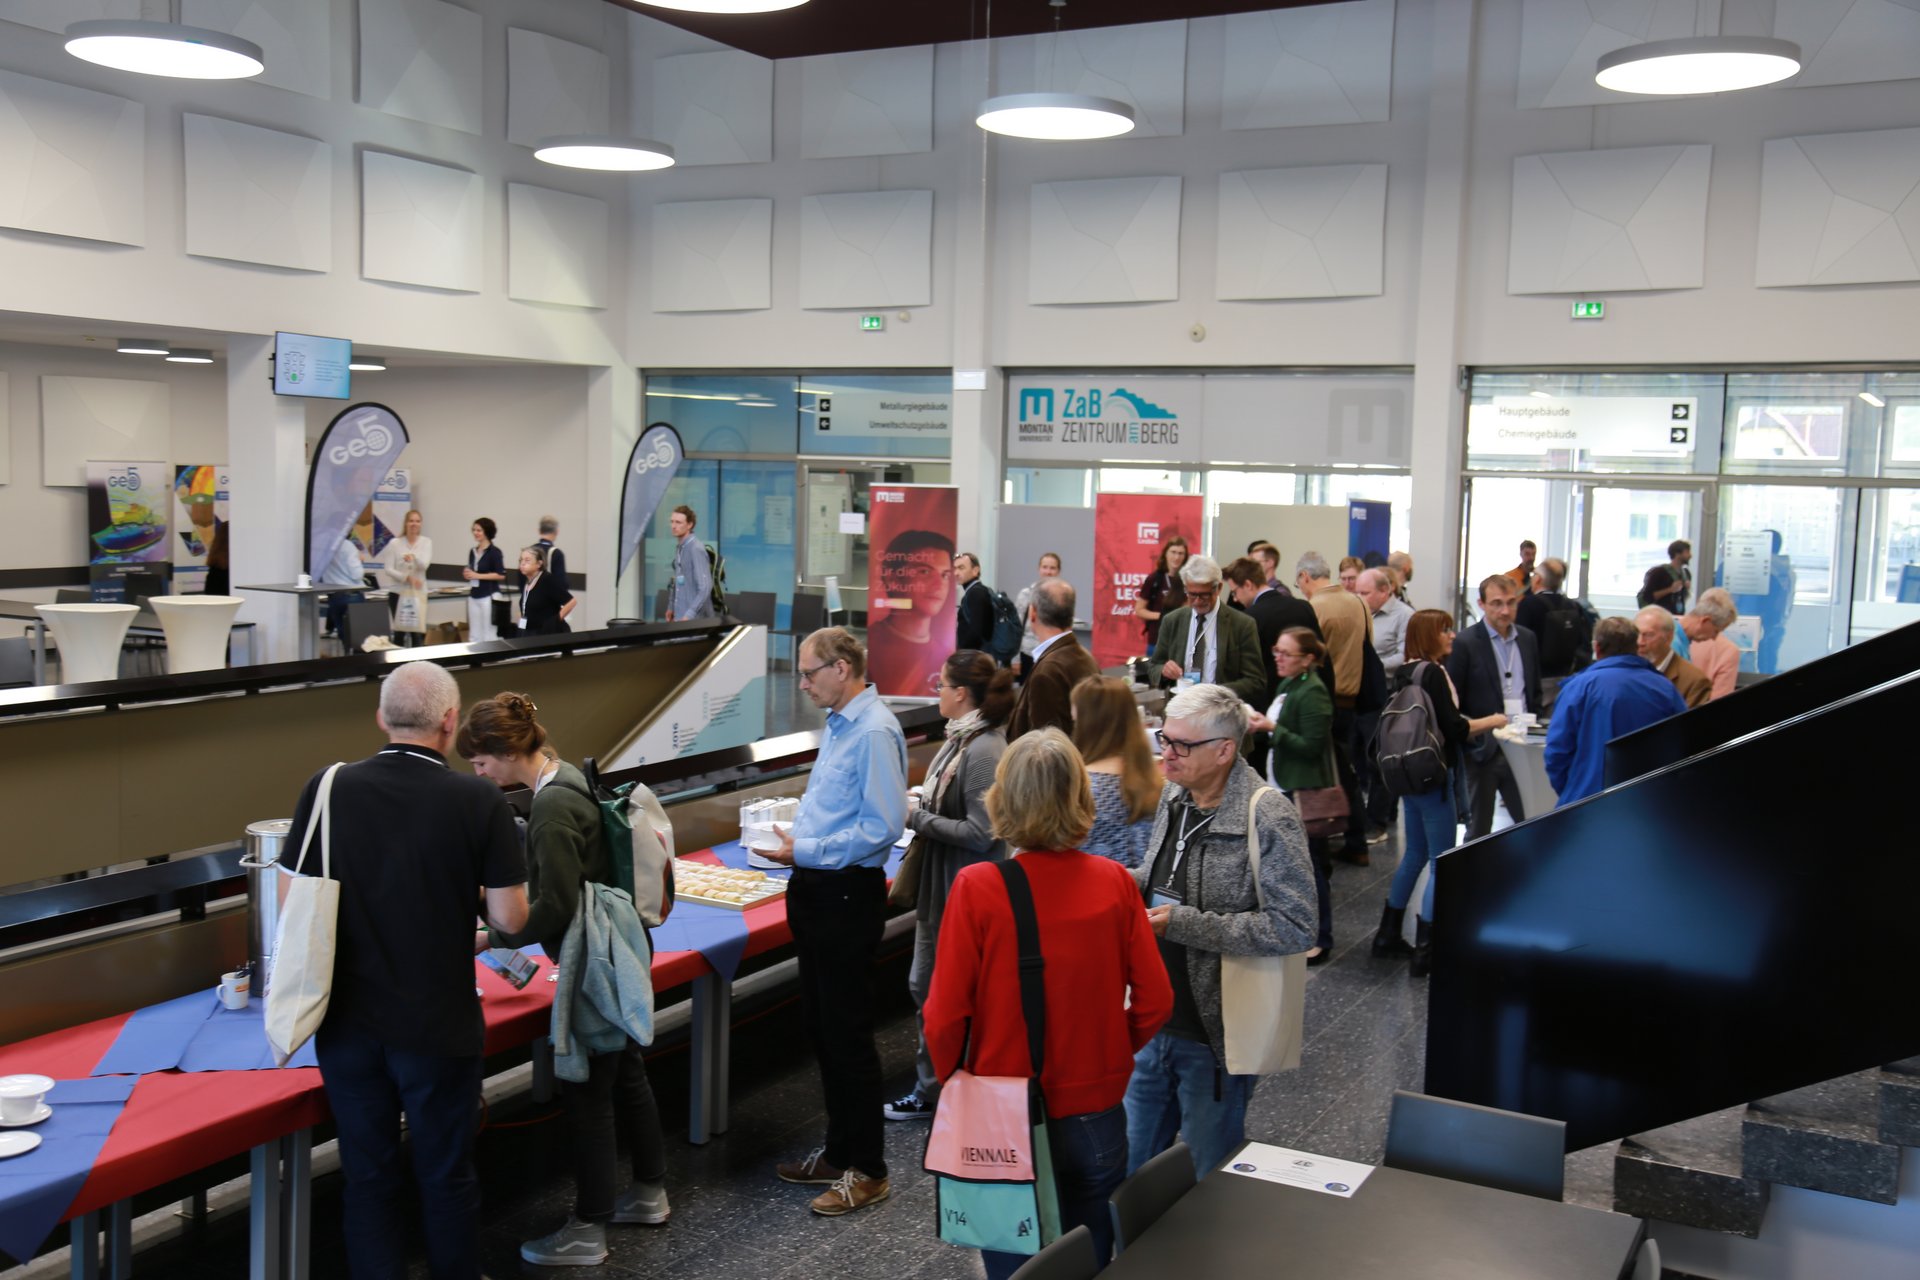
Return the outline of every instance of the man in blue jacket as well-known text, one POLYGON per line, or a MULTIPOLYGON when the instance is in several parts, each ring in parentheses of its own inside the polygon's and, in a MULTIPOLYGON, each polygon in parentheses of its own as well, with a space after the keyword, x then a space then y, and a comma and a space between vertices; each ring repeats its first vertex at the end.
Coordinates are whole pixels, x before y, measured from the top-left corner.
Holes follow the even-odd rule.
POLYGON ((1545 752, 1545 768, 1562 806, 1604 789, 1604 751, 1608 741, 1688 710, 1672 683, 1637 653, 1638 633, 1631 618, 1604 618, 1594 627, 1594 663, 1563 683, 1550 721, 1545 752))

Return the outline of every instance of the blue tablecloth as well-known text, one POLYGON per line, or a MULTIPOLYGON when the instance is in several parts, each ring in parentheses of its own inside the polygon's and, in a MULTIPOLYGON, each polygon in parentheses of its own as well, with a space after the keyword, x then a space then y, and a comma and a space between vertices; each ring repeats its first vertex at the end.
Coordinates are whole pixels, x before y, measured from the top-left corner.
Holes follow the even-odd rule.
POLYGON ((30 1152, 0 1161, 0 1249, 20 1262, 27 1262, 73 1203, 136 1084, 132 1077, 57 1082, 47 1099, 54 1112, 48 1119, 24 1131, 40 1135, 42 1144, 30 1152))
MULTIPOLYGON (((271 1069, 275 1066, 264 1028, 265 1002, 254 999, 244 1010, 225 1010, 215 989, 210 989, 135 1011, 91 1074, 97 1076, 146 1073, 174 1069, 190 1072, 271 1069)), ((290 1067, 318 1066, 311 1040, 286 1064, 290 1067)))

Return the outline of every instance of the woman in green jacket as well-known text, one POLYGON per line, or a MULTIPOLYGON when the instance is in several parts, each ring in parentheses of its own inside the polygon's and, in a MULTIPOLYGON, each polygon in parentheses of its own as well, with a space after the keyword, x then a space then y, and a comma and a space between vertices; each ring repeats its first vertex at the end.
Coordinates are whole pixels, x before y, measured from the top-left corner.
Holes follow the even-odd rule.
MULTIPOLYGON (((506 787, 523 786, 534 793, 527 832, 530 908, 525 928, 511 935, 488 931, 478 945, 520 947, 537 941, 555 961, 581 901, 583 882, 612 883, 612 858, 598 807, 580 770, 558 758, 529 698, 510 691, 474 704, 459 732, 455 751, 470 762, 476 774, 506 787)), ((606 1224, 664 1224, 670 1213, 664 1182, 666 1155, 661 1121, 638 1044, 629 1040, 620 1051, 592 1055, 585 1083, 560 1082, 576 1182, 576 1211, 559 1230, 522 1246, 522 1259, 537 1265, 597 1265, 607 1259, 606 1224), (616 1198, 616 1131, 627 1136, 633 1157, 634 1183, 616 1198)))
MULTIPOLYGON (((1250 728, 1271 733, 1272 745, 1267 772, 1268 781, 1293 799, 1297 791, 1337 786, 1332 755, 1333 702, 1327 686, 1316 670, 1326 661, 1326 649, 1320 637, 1307 627, 1291 627, 1280 633, 1272 652, 1279 681, 1268 713, 1252 717, 1250 728)), ((1330 960, 1333 943, 1330 892, 1331 849, 1329 837, 1309 836, 1308 845, 1318 893, 1318 944, 1307 953, 1310 967, 1330 960)))

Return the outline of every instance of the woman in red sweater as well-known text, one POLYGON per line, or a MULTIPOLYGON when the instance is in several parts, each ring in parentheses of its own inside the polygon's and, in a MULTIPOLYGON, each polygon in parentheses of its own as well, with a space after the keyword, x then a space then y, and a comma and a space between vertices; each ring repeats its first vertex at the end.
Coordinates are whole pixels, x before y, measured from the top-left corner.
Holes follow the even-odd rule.
MULTIPOLYGON (((1046 994, 1045 1065, 1041 1076, 1062 1229, 1087 1225, 1103 1266, 1111 1251, 1112 1235, 1107 1199, 1124 1178, 1128 1158, 1123 1100, 1137 1051, 1153 1037, 1173 1009, 1170 984, 1136 883, 1120 864, 1078 851, 1094 820, 1093 800, 1083 761, 1069 739, 1055 728, 1025 734, 1006 749, 985 803, 995 834, 1014 850, 1031 886, 1039 928, 1046 994)), ((949 895, 924 1016, 926 1044, 941 1081, 962 1065, 980 1076, 1029 1076, 1032 1070, 1017 971, 1017 943, 1011 906, 997 865, 983 864, 962 869, 949 895)), ((1017 1255, 985 1252, 987 1280, 1005 1280, 1025 1259, 1017 1255)))

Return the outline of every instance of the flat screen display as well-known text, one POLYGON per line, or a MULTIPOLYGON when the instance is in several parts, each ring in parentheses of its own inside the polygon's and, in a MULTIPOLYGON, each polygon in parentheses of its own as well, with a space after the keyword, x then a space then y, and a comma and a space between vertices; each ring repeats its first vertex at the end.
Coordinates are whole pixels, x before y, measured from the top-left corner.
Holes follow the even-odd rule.
POLYGON ((351 375, 349 369, 352 347, 350 340, 277 331, 274 366, 274 392, 281 395, 344 400, 350 398, 351 375))

